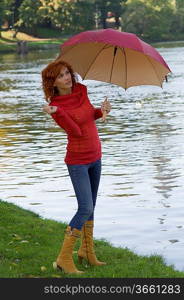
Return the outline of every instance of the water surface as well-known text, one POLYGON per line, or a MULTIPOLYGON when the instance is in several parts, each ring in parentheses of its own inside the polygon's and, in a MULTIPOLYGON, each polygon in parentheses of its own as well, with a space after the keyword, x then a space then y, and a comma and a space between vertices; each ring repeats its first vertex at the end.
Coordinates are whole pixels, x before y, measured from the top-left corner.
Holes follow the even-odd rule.
MULTIPOLYGON (((184 242, 184 193, 183 189, 184 175, 183 163, 184 159, 184 146, 183 142, 184 132, 184 80, 183 71, 184 59, 183 54, 184 48, 158 48, 172 70, 168 83, 164 83, 163 88, 155 87, 132 87, 125 92, 122 88, 95 81, 85 81, 91 102, 98 107, 107 94, 113 107, 106 124, 98 120, 97 124, 103 148, 103 165, 101 181, 95 216, 95 238, 104 238, 116 246, 127 247, 139 254, 159 254, 163 255, 167 264, 173 264, 178 270, 184 270, 183 254, 184 242)), ((53 51, 40 51, 23 56, 9 54, 0 56, 0 138, 0 164, 1 168, 0 181, 0 198, 36 212, 45 218, 49 218, 68 223, 77 209, 76 200, 64 161, 66 145, 66 136, 49 116, 45 115, 42 111, 42 107, 45 103, 41 87, 41 80, 40 73, 47 63, 57 56, 57 49, 53 51)))

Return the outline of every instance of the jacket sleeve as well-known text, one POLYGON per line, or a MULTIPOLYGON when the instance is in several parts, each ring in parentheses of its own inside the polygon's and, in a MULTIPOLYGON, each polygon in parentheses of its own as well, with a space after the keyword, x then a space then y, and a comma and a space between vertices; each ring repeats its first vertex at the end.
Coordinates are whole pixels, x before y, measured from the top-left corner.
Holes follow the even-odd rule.
POLYGON ((78 137, 82 136, 82 133, 80 128, 64 110, 60 107, 58 107, 56 112, 51 114, 52 117, 55 121, 61 128, 65 130, 66 133, 72 135, 76 137, 78 137))
POLYGON ((100 108, 94 108, 94 116, 95 120, 101 118, 103 114, 100 108))

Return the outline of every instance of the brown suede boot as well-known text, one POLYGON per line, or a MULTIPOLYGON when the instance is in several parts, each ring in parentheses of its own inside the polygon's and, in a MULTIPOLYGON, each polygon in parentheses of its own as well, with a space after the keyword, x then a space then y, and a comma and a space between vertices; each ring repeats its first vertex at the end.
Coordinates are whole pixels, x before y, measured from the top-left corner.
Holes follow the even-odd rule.
POLYGON ((91 219, 91 221, 87 221, 83 226, 82 231, 82 242, 80 247, 78 251, 78 259, 80 264, 81 264, 83 259, 86 259, 89 263, 89 264, 97 266, 104 265, 107 263, 103 262, 102 262, 97 259, 95 253, 94 249, 93 236, 93 231, 94 223, 91 219))
POLYGON ((77 230, 79 229, 73 228, 72 231, 70 226, 68 226, 66 230, 66 231, 63 244, 60 252, 57 258, 56 263, 58 268, 63 270, 66 273, 78 273, 76 274, 84 273, 83 271, 79 271, 76 267, 74 263, 72 255, 73 255, 73 249, 76 241, 81 235, 81 231, 77 230))

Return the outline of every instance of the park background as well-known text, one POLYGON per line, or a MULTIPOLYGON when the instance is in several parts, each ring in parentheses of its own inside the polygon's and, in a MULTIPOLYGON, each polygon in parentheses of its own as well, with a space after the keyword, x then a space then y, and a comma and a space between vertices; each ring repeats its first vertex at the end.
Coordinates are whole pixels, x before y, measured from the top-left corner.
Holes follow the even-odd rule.
POLYGON ((10 29, 14 31, 13 36, 15 39, 19 31, 41 38, 59 38, 74 34, 82 31, 96 29, 112 27, 123 31, 132 32, 136 34, 145 41, 151 42, 170 41, 183 40, 184 22, 184 7, 183 0, 113 0, 109 1, 99 0, 40 0, 36 1, 30 0, 0 0, 0 15, 1 37, 3 37, 5 32, 10 29))

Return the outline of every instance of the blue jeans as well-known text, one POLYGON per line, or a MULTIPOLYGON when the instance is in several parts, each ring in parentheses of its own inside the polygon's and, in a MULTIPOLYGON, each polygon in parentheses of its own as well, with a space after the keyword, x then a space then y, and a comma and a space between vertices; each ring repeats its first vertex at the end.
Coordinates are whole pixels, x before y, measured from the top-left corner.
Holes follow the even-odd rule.
POLYGON ((88 164, 78 165, 67 165, 69 173, 74 189, 78 204, 78 209, 76 213, 68 225, 72 227, 70 228, 75 228, 81 230, 83 225, 86 221, 94 219, 94 210, 96 203, 97 194, 100 180, 101 172, 101 159, 96 161, 88 164))

